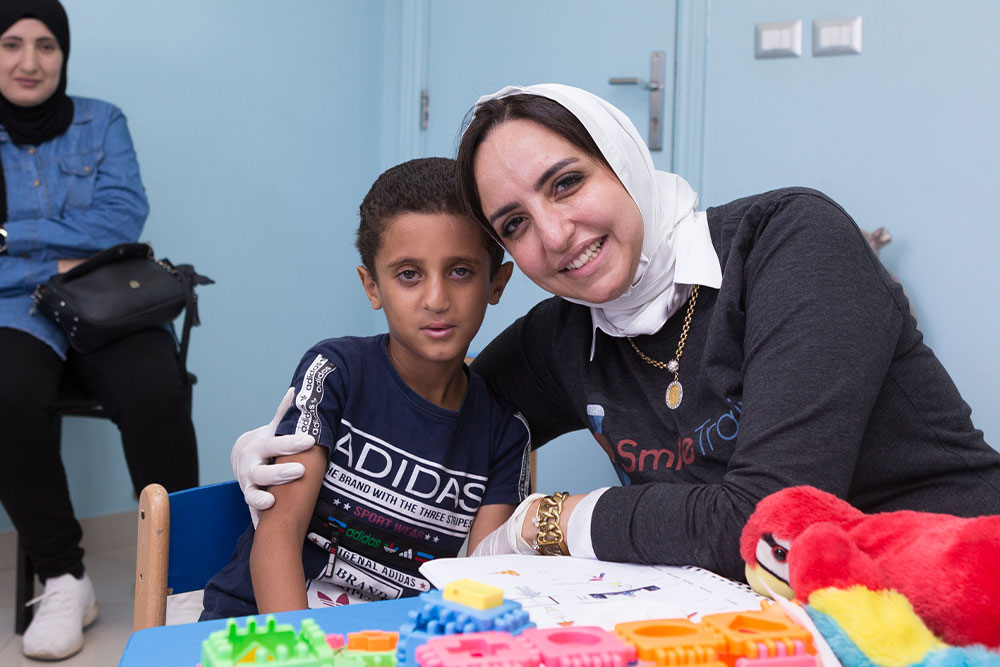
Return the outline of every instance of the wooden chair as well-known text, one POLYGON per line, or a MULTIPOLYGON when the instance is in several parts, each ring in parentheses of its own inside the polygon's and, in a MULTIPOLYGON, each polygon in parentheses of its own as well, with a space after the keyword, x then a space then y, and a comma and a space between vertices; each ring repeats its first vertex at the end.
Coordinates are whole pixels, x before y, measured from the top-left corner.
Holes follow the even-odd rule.
POLYGON ((168 494, 160 484, 151 484, 142 491, 139 500, 133 631, 165 624, 167 595, 203 589, 210 578, 228 562, 238 538, 250 523, 250 515, 238 482, 231 481, 184 490, 168 494))

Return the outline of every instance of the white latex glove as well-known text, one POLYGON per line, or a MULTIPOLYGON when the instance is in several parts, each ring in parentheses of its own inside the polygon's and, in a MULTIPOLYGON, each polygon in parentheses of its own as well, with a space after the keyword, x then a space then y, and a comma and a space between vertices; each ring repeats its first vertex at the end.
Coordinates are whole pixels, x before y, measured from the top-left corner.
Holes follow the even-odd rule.
POLYGON ((481 540, 471 555, 472 557, 515 554, 534 555, 539 554, 520 536, 525 516, 533 501, 543 498, 546 494, 537 493, 530 495, 518 505, 509 519, 481 540))
POLYGON ((301 453, 315 444, 313 436, 304 433, 276 436, 275 430, 294 400, 294 388, 289 388, 281 402, 273 418, 269 423, 241 435, 234 444, 231 454, 232 469, 243 491, 245 500, 249 507, 254 527, 259 523, 260 511, 270 508, 274 502, 274 496, 262 488, 285 483, 300 478, 304 473, 304 465, 294 462, 275 464, 269 462, 273 457, 301 453))

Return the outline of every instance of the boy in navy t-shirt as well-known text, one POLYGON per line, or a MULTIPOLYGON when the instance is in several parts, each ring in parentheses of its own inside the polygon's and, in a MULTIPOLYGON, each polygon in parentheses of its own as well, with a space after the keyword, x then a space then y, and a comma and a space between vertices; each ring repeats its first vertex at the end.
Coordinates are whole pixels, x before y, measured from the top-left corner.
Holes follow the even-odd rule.
POLYGON ((489 304, 497 304, 513 268, 503 261, 503 251, 463 210, 454 185, 453 161, 441 158, 413 160, 386 171, 376 181, 361 205, 357 244, 363 263, 356 269, 373 308, 385 311, 389 333, 367 338, 340 338, 321 341, 305 354, 293 378, 294 403, 277 426, 276 434, 307 433, 316 443, 309 451, 279 460, 303 462, 306 473, 296 481, 270 488, 276 502, 240 539, 231 562, 206 586, 202 620, 417 595, 431 586, 417 571, 422 561, 456 555, 467 537, 470 553, 481 539, 503 523, 528 492, 530 437, 524 418, 495 401, 481 379, 469 371, 463 360, 489 304))

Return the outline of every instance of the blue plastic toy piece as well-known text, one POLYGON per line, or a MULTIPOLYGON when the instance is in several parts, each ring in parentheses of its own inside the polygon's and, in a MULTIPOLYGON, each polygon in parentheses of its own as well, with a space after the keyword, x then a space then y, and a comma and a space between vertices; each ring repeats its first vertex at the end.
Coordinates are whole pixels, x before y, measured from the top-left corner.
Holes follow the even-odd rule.
POLYGON ((487 609, 475 609, 443 598, 441 590, 433 590, 419 595, 423 605, 409 613, 410 621, 400 627, 397 651, 397 667, 417 667, 416 648, 426 643, 431 638, 448 635, 495 631, 518 635, 525 629, 535 627, 528 614, 517 601, 505 600, 501 605, 487 609))

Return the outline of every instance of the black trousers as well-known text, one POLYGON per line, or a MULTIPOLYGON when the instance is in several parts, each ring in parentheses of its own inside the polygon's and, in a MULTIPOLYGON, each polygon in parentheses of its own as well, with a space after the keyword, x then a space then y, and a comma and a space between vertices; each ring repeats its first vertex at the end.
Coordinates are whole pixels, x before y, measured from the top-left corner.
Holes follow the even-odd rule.
POLYGON ((0 497, 41 580, 67 573, 82 574, 81 527, 74 515, 60 452, 60 417, 53 411, 59 385, 64 373, 72 373, 80 384, 105 407, 120 430, 127 464, 136 495, 149 483, 160 482, 169 492, 198 485, 198 465, 195 434, 190 415, 190 401, 181 376, 173 337, 165 330, 142 331, 84 356, 70 349, 64 363, 47 344, 20 330, 0 327, 0 497))

